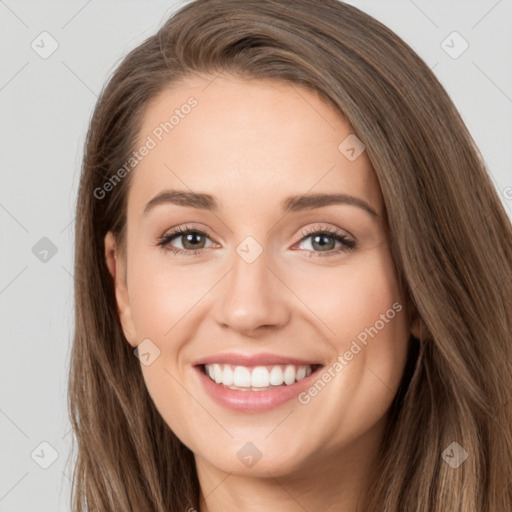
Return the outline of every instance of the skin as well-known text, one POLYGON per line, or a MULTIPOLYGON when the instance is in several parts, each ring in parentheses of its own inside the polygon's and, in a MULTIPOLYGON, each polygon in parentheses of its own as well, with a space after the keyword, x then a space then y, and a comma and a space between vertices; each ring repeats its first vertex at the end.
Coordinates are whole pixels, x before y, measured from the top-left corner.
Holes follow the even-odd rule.
MULTIPOLYGON (((353 131, 332 106, 311 90, 274 81, 246 80, 226 74, 215 77, 191 77, 154 98, 146 112, 140 132, 140 143, 192 95, 199 104, 135 167, 127 203, 127 260, 119 251, 111 232, 105 238, 105 256, 115 283, 118 310, 126 339, 133 348, 148 338, 161 352, 149 366, 140 365, 149 393, 166 423, 195 455, 202 495, 199 511, 327 510, 354 511, 368 485, 368 468, 374 464, 390 405, 403 375, 409 334, 418 335, 418 324, 407 326, 405 301, 399 290, 390 250, 379 184, 365 152, 351 162, 337 148, 353 131), (215 403, 202 388, 190 363, 202 357, 227 352, 254 354, 263 352, 319 361, 327 366, 348 350, 358 334, 374 324, 397 301, 403 307, 306 406, 293 399, 273 410, 257 413, 238 413, 215 403), (367 202, 380 216, 373 216, 355 205, 339 204, 282 215, 277 207, 288 195, 335 192, 350 194, 367 202), (145 216, 142 212, 147 202, 166 188, 213 194, 221 206, 217 213, 171 204, 158 205, 145 216), (191 244, 203 249, 199 255, 177 256, 157 245, 158 238, 180 225, 210 232, 191 244), (342 244, 329 237, 324 249, 302 230, 335 228, 358 242, 351 252, 335 252, 342 244), (254 262, 248 263, 234 250, 248 236, 252 236, 264 250, 254 262), (236 455, 247 442, 255 444, 263 457, 248 469, 236 455)), ((178 235, 170 244, 191 251, 186 238, 178 235)))

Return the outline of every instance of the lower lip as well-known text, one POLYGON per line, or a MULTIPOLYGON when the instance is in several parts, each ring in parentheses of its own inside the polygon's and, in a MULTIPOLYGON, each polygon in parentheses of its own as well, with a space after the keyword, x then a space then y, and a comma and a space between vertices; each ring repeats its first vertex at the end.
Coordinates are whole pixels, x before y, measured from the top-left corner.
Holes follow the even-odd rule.
POLYGON ((205 390, 211 397, 214 401, 223 406, 239 412, 243 412, 247 413, 268 411, 278 407, 287 402, 295 398, 309 386, 318 373, 321 367, 317 368, 311 375, 291 385, 285 385, 266 391, 242 391, 230 389, 221 384, 218 384, 209 378, 204 372, 201 366, 194 367, 205 390))

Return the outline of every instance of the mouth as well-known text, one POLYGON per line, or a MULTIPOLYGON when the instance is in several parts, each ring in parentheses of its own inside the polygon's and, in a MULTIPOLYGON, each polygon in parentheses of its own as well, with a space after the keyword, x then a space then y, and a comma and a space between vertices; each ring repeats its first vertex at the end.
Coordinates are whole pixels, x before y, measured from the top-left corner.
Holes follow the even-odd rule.
POLYGON ((297 364, 257 366, 244 366, 219 363, 198 365, 204 374, 212 381, 229 389, 240 391, 257 391, 255 392, 267 391, 285 386, 290 386, 305 379, 318 370, 322 366, 318 364, 296 365, 297 364))
POLYGON ((318 364, 291 363, 248 365, 231 364, 217 360, 217 362, 202 363, 193 365, 201 387, 211 399, 219 405, 236 412, 249 413, 257 413, 271 410, 297 398, 299 394, 309 387, 317 377, 324 365, 318 364))

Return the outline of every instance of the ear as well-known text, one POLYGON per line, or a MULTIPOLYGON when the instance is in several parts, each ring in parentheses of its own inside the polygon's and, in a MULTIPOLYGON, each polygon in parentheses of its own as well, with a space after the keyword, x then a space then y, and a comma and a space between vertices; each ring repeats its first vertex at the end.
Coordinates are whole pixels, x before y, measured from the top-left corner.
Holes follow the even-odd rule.
POLYGON ((119 250, 112 232, 108 231, 104 239, 106 264, 114 281, 116 302, 119 316, 125 337, 131 346, 135 348, 138 345, 135 326, 132 314, 127 286, 126 260, 119 250))
POLYGON ((410 327, 410 331, 414 337, 420 340, 426 336, 427 330, 425 325, 422 319, 416 311, 410 327))
POLYGON ((415 338, 421 339, 421 323, 419 319, 416 319, 412 324, 410 330, 410 331, 415 338))

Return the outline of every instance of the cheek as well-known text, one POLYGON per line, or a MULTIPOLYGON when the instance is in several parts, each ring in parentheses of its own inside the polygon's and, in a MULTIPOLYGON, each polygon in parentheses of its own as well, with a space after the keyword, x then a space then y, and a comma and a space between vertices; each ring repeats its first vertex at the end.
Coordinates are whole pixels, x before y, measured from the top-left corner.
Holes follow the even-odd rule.
POLYGON ((154 248, 146 252, 134 250, 131 259, 131 266, 128 280, 129 286, 130 301, 133 318, 139 338, 170 339, 180 322, 194 315, 194 306, 212 285, 214 281, 205 276, 206 280, 199 276, 193 265, 183 265, 172 260, 173 256, 167 256, 163 250, 154 248))
POLYGON ((360 396, 361 402, 370 401, 374 399, 391 400, 400 380, 407 353, 408 334, 405 305, 398 286, 395 272, 391 257, 387 251, 374 252, 371 264, 365 265, 347 276, 346 282, 351 292, 343 297, 343 306, 335 324, 335 330, 342 335, 336 340, 337 352, 343 354, 354 372, 350 384, 360 396), (356 391, 358 381, 360 385, 356 391))
POLYGON ((406 361, 409 333, 407 328, 406 311, 398 286, 391 257, 386 251, 373 251, 352 265, 332 269, 328 276, 319 272, 316 280, 309 276, 300 292, 302 297, 307 297, 307 304, 329 329, 327 338, 333 357, 329 375, 324 375, 326 384, 318 383, 317 388, 322 391, 311 390, 313 396, 304 396, 304 403, 308 402, 312 417, 318 419, 319 424, 332 425, 332 440, 338 440, 338 430, 340 418, 352 433, 360 432, 378 420, 385 413, 397 391, 406 361), (329 420, 324 411, 342 411, 339 416, 329 420))
MULTIPOLYGON (((141 364, 142 373, 148 392, 161 415, 169 426, 186 442, 189 438, 191 397, 183 384, 186 380, 187 366, 182 354, 182 348, 192 339, 199 320, 197 316, 201 314, 201 305, 200 300, 215 283, 215 278, 210 271, 203 276, 198 274, 193 265, 173 264, 166 254, 155 250, 145 252, 134 249, 130 255, 129 262, 128 288, 132 315, 139 343, 146 339, 151 340, 154 353, 159 355, 148 365, 141 364)), ((202 411, 194 411, 197 416, 202 411)))
MULTIPOLYGON (((346 263, 326 268, 320 266, 288 274, 287 278, 294 283, 294 290, 314 316, 324 324, 322 331, 326 333, 326 337, 338 352, 345 350, 348 343, 359 335, 364 339, 365 330, 374 325, 384 315, 393 319, 385 328, 388 333, 394 329, 400 330, 405 314, 396 314, 398 309, 404 309, 402 296, 398 287, 392 259, 384 245, 354 257, 346 263)), ((380 321, 378 326, 382 327, 380 321)))

